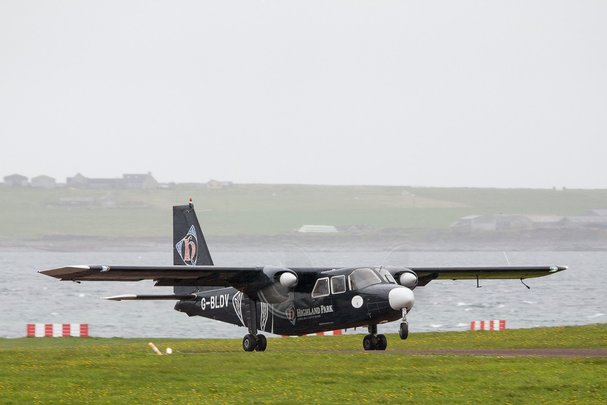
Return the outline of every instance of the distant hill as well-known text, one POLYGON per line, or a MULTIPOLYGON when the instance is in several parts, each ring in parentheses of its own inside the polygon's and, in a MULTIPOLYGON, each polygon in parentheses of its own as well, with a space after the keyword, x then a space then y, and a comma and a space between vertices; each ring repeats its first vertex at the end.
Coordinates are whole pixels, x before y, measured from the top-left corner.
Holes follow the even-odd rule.
POLYGON ((451 224, 466 216, 491 215, 569 216, 607 208, 607 190, 488 189, 472 188, 432 188, 410 187, 232 184, 224 188, 209 188, 204 185, 173 185, 169 188, 133 189, 95 188, 97 189, 12 187, 0 184, 0 240, 75 237, 134 238, 165 238, 171 235, 171 205, 187 202, 192 197, 205 232, 216 236, 257 235, 280 235, 293 234, 304 225, 322 224, 335 227, 339 234, 370 235, 381 233, 448 231, 451 224))

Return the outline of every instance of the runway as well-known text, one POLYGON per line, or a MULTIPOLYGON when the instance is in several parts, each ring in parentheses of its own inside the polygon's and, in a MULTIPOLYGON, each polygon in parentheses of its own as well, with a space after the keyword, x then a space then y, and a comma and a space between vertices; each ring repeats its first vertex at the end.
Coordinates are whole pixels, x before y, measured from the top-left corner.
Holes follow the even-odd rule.
POLYGON ((557 357, 564 358, 587 357, 607 357, 607 348, 532 348, 528 349, 481 349, 427 350, 399 350, 385 351, 389 354, 418 355, 429 355, 434 356, 438 355, 453 356, 484 356, 507 357, 557 357))
POLYGON ((423 350, 407 349, 388 349, 384 351, 341 350, 304 350, 304 352, 341 354, 354 354, 358 353, 363 354, 393 355, 406 356, 473 356, 496 357, 545 357, 568 358, 596 358, 607 357, 607 348, 532 348, 510 349, 430 349, 423 350))

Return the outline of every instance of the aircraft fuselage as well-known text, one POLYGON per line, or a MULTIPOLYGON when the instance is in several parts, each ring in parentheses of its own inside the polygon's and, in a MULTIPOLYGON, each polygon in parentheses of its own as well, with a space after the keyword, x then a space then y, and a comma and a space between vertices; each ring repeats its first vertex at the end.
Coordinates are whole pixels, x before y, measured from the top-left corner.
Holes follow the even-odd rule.
MULTIPOLYGON (((351 284, 350 275, 355 269, 338 269, 308 277, 308 282, 300 283, 293 291, 285 292, 284 301, 271 303, 263 295, 252 301, 245 293, 230 287, 211 289, 196 292, 196 300, 186 300, 177 302, 175 309, 190 316, 200 316, 229 323, 240 326, 249 327, 251 305, 255 305, 257 330, 283 335, 301 335, 321 331, 355 327, 394 321, 401 318, 403 312, 391 308, 389 298, 390 291, 396 288, 403 288, 394 282, 378 278, 379 282, 358 288, 351 284), (325 280, 329 290, 318 287, 318 280, 325 280), (316 294, 312 294, 316 286, 316 294)), ((364 271, 371 271, 379 275, 376 269, 365 268, 364 271)))

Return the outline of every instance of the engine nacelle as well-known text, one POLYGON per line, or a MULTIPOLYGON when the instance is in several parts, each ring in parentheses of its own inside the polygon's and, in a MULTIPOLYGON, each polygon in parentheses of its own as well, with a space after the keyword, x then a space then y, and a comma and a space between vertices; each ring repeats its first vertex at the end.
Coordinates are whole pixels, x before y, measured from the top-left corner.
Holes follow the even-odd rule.
POLYGON ((272 284, 260 290, 258 293, 259 298, 269 303, 280 303, 286 301, 288 297, 289 290, 297 285, 298 281, 298 277, 296 273, 288 268, 284 268, 271 266, 267 266, 262 269, 264 273, 272 282, 272 284))
POLYGON ((411 270, 405 268, 403 271, 396 274, 397 279, 399 284, 412 290, 417 286, 418 280, 417 274, 411 270))

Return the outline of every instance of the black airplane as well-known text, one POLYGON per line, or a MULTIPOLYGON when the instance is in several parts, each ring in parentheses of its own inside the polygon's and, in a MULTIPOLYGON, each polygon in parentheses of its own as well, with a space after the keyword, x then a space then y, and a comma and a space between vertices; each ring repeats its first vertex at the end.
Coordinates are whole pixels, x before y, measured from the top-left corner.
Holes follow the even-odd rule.
POLYGON ((414 302, 413 289, 426 285, 433 280, 473 279, 478 283, 480 279, 523 279, 545 276, 565 270, 565 266, 446 267, 375 267, 365 266, 349 268, 331 267, 297 268, 268 266, 248 267, 223 267, 214 265, 191 201, 189 205, 173 206, 173 248, 174 266, 80 265, 40 271, 46 275, 68 281, 129 281, 154 280, 156 286, 173 286, 174 295, 123 295, 106 298, 112 300, 178 300, 174 309, 190 316, 201 316, 249 328, 241 343, 245 351, 265 351, 268 341, 259 331, 282 335, 302 335, 324 331, 368 326, 368 333, 363 339, 363 349, 368 350, 385 350, 387 346, 386 336, 377 333, 377 324, 400 320, 399 335, 402 340, 408 337, 407 313, 412 309, 414 302))

